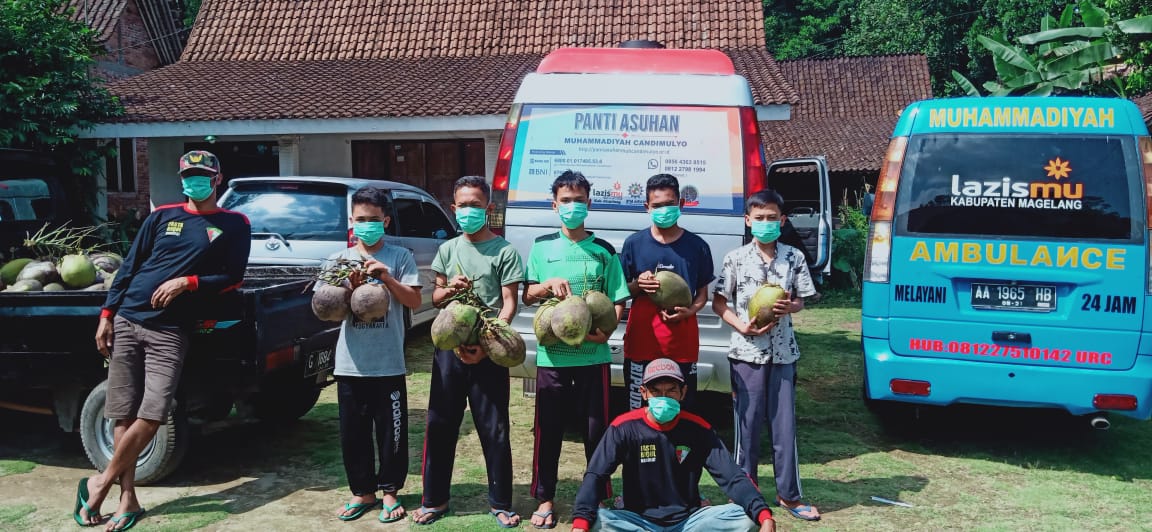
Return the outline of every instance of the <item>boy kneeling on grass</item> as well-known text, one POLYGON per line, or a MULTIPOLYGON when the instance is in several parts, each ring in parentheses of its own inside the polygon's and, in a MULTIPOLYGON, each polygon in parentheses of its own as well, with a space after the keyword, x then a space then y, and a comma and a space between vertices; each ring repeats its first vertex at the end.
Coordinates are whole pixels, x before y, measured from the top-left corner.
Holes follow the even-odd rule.
POLYGON ((803 298, 816 294, 803 253, 799 249, 777 242, 785 217, 782 213, 783 199, 774 190, 764 190, 751 195, 746 202, 746 221, 755 241, 728 253, 725 257, 713 298, 713 311, 733 328, 729 355, 736 416, 735 459, 752 480, 758 484, 759 441, 766 415, 771 425, 774 470, 777 492, 776 502, 793 516, 806 521, 820 520, 816 507, 802 503, 796 444, 795 401, 796 363, 800 354, 794 334, 790 315, 805 308, 803 298), (773 310, 779 319, 761 327, 753 323, 748 310, 751 297, 764 283, 773 283, 783 288, 786 294, 775 302, 773 310), (729 307, 728 301, 733 301, 735 308, 729 307))
POLYGON ((348 277, 353 289, 367 282, 380 283, 389 290, 391 297, 387 316, 374 322, 363 322, 351 314, 342 323, 335 352, 335 374, 337 387, 342 455, 352 497, 338 514, 339 520, 352 521, 383 504, 380 522, 395 522, 407 515, 397 498, 397 492, 403 488, 408 468, 406 373, 404 354, 404 307, 415 310, 421 302, 420 285, 417 267, 412 253, 402 247, 385 244, 383 237, 390 222, 391 205, 386 191, 367 185, 352 195, 352 220, 356 246, 331 255, 324 267, 330 269, 338 259, 362 261, 368 278, 356 273, 348 277), (383 491, 383 498, 377 498, 376 491, 383 491))

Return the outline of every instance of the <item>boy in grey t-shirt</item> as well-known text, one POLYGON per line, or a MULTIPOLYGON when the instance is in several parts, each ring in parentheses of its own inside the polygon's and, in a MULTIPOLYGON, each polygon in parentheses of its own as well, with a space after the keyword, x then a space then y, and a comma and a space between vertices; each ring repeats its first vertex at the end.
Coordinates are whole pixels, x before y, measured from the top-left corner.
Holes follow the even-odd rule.
POLYGON ((362 322, 352 314, 342 323, 335 354, 335 372, 338 397, 342 454, 352 498, 337 515, 341 520, 350 521, 383 504, 380 522, 391 522, 403 519, 406 514, 396 495, 403 487, 408 468, 407 412, 404 354, 404 307, 415 310, 421 301, 418 271, 412 254, 405 248, 385 244, 383 236, 390 219, 391 206, 386 191, 369 186, 358 190, 352 197, 353 234, 359 239, 356 246, 332 255, 324 267, 331 268, 338 259, 363 260, 367 278, 354 274, 348 279, 354 288, 364 283, 379 283, 389 290, 391 298, 387 316, 374 322, 362 322), (377 498, 376 491, 383 491, 382 498, 377 498))

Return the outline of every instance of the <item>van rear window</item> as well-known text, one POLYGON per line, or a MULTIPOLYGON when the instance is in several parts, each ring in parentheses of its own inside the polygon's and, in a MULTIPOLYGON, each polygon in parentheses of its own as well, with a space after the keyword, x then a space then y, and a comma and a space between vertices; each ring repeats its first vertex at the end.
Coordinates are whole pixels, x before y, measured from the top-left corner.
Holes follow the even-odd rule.
POLYGON ((678 177, 686 213, 742 214, 743 167, 738 107, 650 106, 628 105, 526 105, 522 108, 510 172, 509 205, 547 207, 551 201, 551 182, 566 170, 580 171, 592 184, 593 207, 597 209, 639 211, 644 209, 646 180, 652 175, 666 173, 678 177))
POLYGON ((1136 239, 1132 224, 1133 198, 1139 198, 1139 174, 1128 162, 1135 160, 1135 147, 1131 138, 1111 136, 1027 136, 948 134, 912 136, 907 149, 898 194, 897 227, 909 233, 944 234, 1083 239, 1136 239))

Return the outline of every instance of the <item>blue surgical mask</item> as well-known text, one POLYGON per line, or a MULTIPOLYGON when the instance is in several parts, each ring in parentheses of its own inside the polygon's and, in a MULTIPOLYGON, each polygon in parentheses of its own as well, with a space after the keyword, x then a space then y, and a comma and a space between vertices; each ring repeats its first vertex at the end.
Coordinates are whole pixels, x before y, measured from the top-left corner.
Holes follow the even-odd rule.
POLYGON ((652 397, 648 399, 648 409, 654 419, 660 424, 665 424, 673 420, 680 412, 680 404, 677 400, 667 397, 652 397))
POLYGON ((467 234, 474 234, 483 228, 487 221, 487 210, 483 208, 471 207, 458 207, 455 212, 456 219, 462 230, 467 234))
POLYGON ((665 206, 652 209, 651 214, 651 218, 653 222, 658 228, 665 229, 669 228, 676 224, 681 214, 680 206, 676 205, 671 206, 665 206))
POLYGON ((575 229, 582 226, 588 214, 588 205, 582 202, 560 203, 558 209, 558 213, 564 226, 569 229, 575 229))
POLYGON ((780 235, 780 221, 753 221, 751 225, 751 233, 760 243, 770 243, 776 241, 780 235))
POLYGON ((378 243, 386 232, 383 221, 366 221, 364 222, 354 222, 353 227, 353 235, 367 246, 372 246, 378 243))
POLYGON ((212 183, 212 178, 207 176, 189 176, 181 179, 182 183, 182 193, 194 201, 203 201, 210 197, 214 191, 212 183))

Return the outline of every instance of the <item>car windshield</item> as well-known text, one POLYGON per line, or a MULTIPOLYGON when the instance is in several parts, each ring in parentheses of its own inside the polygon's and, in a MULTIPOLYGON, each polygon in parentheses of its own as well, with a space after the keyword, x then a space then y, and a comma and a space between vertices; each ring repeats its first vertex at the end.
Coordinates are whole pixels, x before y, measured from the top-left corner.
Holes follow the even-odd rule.
POLYGON ((221 206, 248 216, 253 234, 274 233, 291 240, 343 241, 347 239, 347 188, 342 185, 299 183, 261 183, 236 185, 221 206))
POLYGON ((984 235, 1072 239, 1134 239, 1132 199, 1140 197, 1140 181, 1136 166, 1126 163, 1137 160, 1133 139, 1119 136, 1027 136, 950 134, 913 137, 909 143, 900 186, 896 227, 909 233, 930 234, 984 235))

